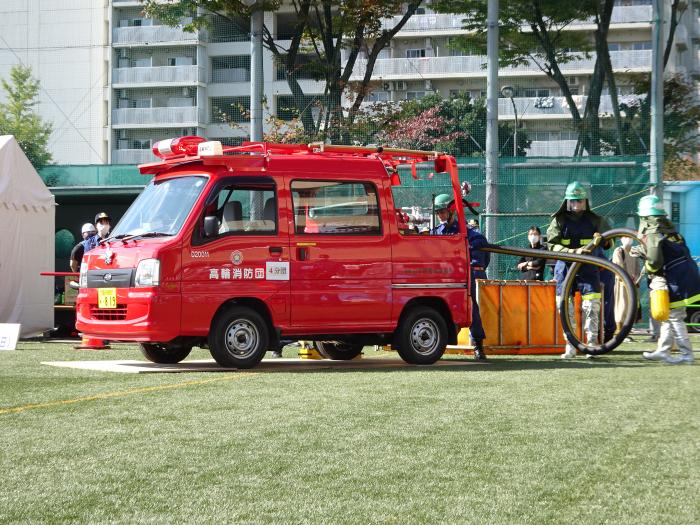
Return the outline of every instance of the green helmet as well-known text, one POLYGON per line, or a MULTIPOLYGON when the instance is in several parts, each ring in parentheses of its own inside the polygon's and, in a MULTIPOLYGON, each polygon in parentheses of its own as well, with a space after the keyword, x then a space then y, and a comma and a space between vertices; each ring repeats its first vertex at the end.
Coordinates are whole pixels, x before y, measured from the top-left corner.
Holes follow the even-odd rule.
POLYGON ((665 216, 666 212, 663 206, 663 203, 659 197, 655 195, 649 195, 641 198, 638 205, 638 216, 642 217, 653 216, 665 216))
POLYGON ((448 209, 454 200, 454 197, 448 194, 440 194, 435 197, 434 202, 434 209, 436 212, 441 210, 448 209))
POLYGON ((582 184, 577 181, 574 181, 567 186, 565 194, 565 200, 584 200, 588 198, 586 189, 582 184))

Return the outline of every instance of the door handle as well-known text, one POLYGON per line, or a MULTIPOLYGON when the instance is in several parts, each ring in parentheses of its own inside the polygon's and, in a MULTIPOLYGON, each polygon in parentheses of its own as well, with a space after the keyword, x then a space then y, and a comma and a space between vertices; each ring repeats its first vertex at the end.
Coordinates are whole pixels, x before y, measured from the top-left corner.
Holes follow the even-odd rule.
POLYGON ((280 246, 271 246, 270 245, 269 250, 270 255, 275 256, 281 256, 284 249, 280 246))
POLYGON ((304 247, 298 247, 297 250, 297 259, 300 261, 305 261, 309 259, 308 254, 309 256, 308 248, 304 247))

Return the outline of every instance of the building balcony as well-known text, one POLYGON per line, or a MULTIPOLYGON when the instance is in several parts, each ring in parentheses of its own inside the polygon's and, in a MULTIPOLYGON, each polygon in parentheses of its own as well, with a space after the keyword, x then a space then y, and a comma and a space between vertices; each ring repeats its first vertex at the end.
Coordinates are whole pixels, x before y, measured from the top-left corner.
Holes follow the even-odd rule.
POLYGON ((197 43, 200 39, 199 33, 184 32, 181 28, 161 25, 155 26, 123 27, 113 28, 112 35, 112 43, 114 47, 124 47, 144 45, 167 45, 188 43, 191 44, 197 43))
MULTIPOLYGON (((463 32, 463 19, 466 15, 450 14, 426 14, 422 15, 413 15, 402 28, 398 36, 415 36, 415 33, 454 33, 463 32)), ((611 24, 650 23, 652 16, 652 6, 616 6, 612 12, 611 24)), ((400 21, 403 16, 396 16, 382 20, 382 29, 389 30, 395 27, 400 21)), ((593 25, 595 21, 592 19, 575 22, 571 26, 593 25)))
POLYGON ((118 149, 112 151, 112 155, 111 164, 128 164, 132 165, 153 162, 159 160, 153 153, 151 149, 118 149))
POLYGON ((229 83, 250 82, 250 69, 244 68, 220 68, 211 70, 211 83, 229 83))
MULTIPOLYGON (((486 56, 475 56, 451 56, 441 57, 378 59, 375 64, 372 76, 374 80, 420 80, 444 78, 452 78, 457 76, 486 77, 486 56)), ((651 50, 636 50, 634 51, 614 51, 610 52, 613 69, 619 71, 642 72, 649 71, 651 67, 651 50)), ((580 59, 559 65, 564 75, 591 74, 595 63, 595 57, 586 58, 583 54, 577 53, 580 59)), ((499 71, 499 77, 531 76, 544 74, 532 60, 528 65, 519 66, 515 68, 504 68, 499 71)), ((360 81, 364 76, 367 60, 358 60, 350 77, 350 81, 360 81)))
POLYGON ((199 122, 203 122, 205 117, 204 108, 194 106, 190 107, 171 107, 137 108, 115 109, 112 112, 112 127, 116 129, 127 128, 184 127, 196 127, 199 122))
MULTIPOLYGON (((498 98, 498 114, 500 119, 514 120, 514 113, 513 102, 517 111, 518 120, 558 119, 570 117, 571 113, 566 98, 562 96, 555 97, 515 97, 512 101, 506 98, 498 98)), ((603 95, 600 100, 599 113, 613 114, 613 107, 610 95, 603 95)), ((573 95, 573 101, 581 114, 585 108, 588 96, 573 95)), ((638 100, 639 97, 632 95, 618 95, 618 103, 628 103, 638 100)))
POLYGON ((203 67, 194 65, 192 66, 177 66, 143 67, 117 68, 113 69, 112 76, 112 86, 116 88, 136 87, 146 85, 191 85, 199 83, 205 84, 205 71, 203 67))
POLYGON ((540 141, 532 140, 529 147, 526 151, 526 155, 530 157, 573 157, 577 143, 577 140, 560 140, 540 141))

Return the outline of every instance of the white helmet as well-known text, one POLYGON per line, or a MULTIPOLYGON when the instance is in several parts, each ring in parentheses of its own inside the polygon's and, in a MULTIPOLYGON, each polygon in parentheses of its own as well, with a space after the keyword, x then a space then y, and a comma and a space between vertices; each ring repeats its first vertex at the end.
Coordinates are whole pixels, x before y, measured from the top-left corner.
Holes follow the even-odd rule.
POLYGON ((92 223, 86 223, 82 226, 81 233, 81 234, 88 233, 96 233, 97 231, 95 227, 92 223))

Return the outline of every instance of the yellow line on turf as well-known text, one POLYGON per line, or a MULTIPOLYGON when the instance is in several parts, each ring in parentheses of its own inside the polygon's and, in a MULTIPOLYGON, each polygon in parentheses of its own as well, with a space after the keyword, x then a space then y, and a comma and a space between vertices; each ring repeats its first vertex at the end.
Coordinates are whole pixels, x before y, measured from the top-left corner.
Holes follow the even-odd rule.
POLYGON ((109 392, 76 398, 37 403, 5 408, 0 408, 0 415, 23 412, 28 410, 46 408, 104 399, 122 397, 131 395, 171 389, 182 388, 190 386, 195 386, 209 383, 234 380, 257 375, 257 373, 239 373, 217 378, 202 380, 185 381, 185 382, 132 389, 121 391, 109 392))

